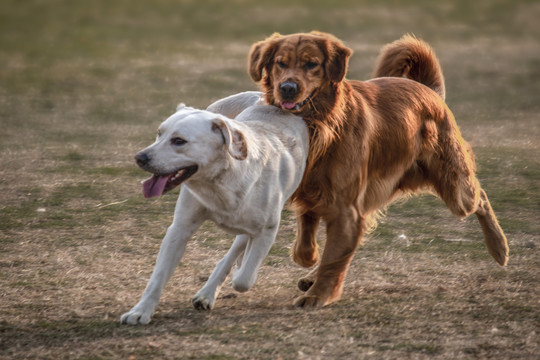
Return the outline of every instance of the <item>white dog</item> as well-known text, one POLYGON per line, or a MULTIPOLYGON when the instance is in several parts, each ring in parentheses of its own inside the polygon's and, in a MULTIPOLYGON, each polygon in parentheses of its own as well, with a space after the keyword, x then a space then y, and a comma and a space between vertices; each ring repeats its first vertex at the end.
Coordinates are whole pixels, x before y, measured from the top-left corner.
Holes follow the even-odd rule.
POLYGON ((154 270, 139 303, 121 317, 121 323, 133 324, 149 324, 164 287, 184 253, 187 241, 206 219, 210 219, 226 231, 237 235, 226 256, 218 263, 207 282, 191 301, 196 309, 212 310, 220 287, 236 262, 237 266, 232 276, 232 285, 235 290, 245 292, 255 284, 258 269, 272 246, 279 226, 282 208, 299 184, 303 176, 308 150, 308 134, 303 120, 274 106, 260 105, 260 93, 248 92, 231 96, 213 104, 208 108, 237 118, 234 120, 210 111, 198 110, 180 105, 175 113, 160 125, 156 141, 135 156, 138 166, 155 175, 143 183, 144 197, 158 196, 183 183, 175 210, 173 222, 163 239, 154 270))

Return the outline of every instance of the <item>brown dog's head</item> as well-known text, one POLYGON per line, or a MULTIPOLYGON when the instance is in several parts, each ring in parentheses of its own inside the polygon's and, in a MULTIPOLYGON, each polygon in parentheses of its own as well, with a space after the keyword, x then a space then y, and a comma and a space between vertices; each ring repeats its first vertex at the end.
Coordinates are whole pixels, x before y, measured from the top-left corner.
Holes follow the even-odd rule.
POLYGON ((317 32, 283 35, 275 34, 264 40, 253 45, 249 57, 249 73, 253 80, 261 83, 267 102, 299 115, 306 115, 316 110, 313 105, 315 99, 343 80, 346 73, 348 60, 353 51, 343 45, 340 40, 329 34, 317 32))

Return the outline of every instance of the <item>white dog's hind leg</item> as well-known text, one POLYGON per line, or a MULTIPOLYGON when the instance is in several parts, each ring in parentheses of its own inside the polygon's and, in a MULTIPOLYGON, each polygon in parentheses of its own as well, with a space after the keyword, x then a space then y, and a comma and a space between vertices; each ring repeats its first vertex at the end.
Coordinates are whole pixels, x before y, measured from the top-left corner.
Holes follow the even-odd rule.
POLYGON ((221 286, 230 272, 235 263, 242 255, 245 249, 249 239, 249 236, 245 235, 238 235, 235 239, 231 247, 223 259, 219 261, 205 285, 202 287, 192 299, 192 303, 195 308, 199 310, 211 310, 214 306, 217 295, 221 286))
POLYGON ((195 231, 197 230, 204 220, 203 212, 204 210, 191 194, 188 190, 182 189, 176 206, 173 224, 169 227, 161 245, 153 272, 145 290, 138 304, 134 306, 131 310, 121 316, 121 323, 132 325, 143 324, 149 323, 156 307, 164 287, 176 267, 183 256, 185 252, 187 242, 195 231))
POLYGON ((278 228, 279 224, 274 227, 265 230, 258 236, 249 240, 240 267, 235 269, 233 276, 232 285, 235 290, 241 292, 245 292, 251 288, 256 282, 258 270, 264 259, 267 255, 274 241, 278 228))

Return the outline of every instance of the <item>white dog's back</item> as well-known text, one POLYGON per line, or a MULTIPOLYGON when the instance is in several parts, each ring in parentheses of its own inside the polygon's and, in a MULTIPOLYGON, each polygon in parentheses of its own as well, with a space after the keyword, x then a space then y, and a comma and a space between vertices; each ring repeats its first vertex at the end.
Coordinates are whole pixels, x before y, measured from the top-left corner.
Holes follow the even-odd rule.
POLYGON ((207 107, 207 110, 215 113, 220 114, 233 119, 239 114, 247 108, 254 105, 264 105, 265 103, 264 99, 261 92, 255 91, 247 91, 241 93, 235 94, 222 99, 218 100, 207 107))

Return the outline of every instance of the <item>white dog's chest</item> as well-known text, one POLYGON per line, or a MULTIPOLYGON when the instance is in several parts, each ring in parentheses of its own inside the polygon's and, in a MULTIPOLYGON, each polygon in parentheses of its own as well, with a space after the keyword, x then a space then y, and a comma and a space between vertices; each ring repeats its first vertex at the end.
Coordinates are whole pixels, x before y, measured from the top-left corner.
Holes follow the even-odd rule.
POLYGON ((235 235, 244 234, 255 236, 259 234, 262 228, 266 225, 267 219, 259 215, 259 211, 251 209, 251 213, 247 214, 240 211, 226 213, 216 212, 209 214, 209 220, 213 221, 217 225, 222 229, 227 232, 235 235))
MULTIPOLYGON (((207 191, 207 189, 195 188, 190 184, 186 184, 186 188, 206 210, 206 218, 212 221, 222 229, 227 232, 235 235, 244 234, 256 236, 265 228, 273 225, 280 219, 276 219, 276 210, 283 205, 275 201, 260 201, 261 196, 255 196, 256 200, 251 196, 246 196, 241 200, 237 197, 223 195, 230 192, 221 191, 216 187, 211 191, 207 191), (269 203, 272 205, 270 209, 268 207, 269 203), (217 196, 220 192, 222 196, 217 196)), ((267 189, 264 198, 270 197, 271 190, 267 189)))

